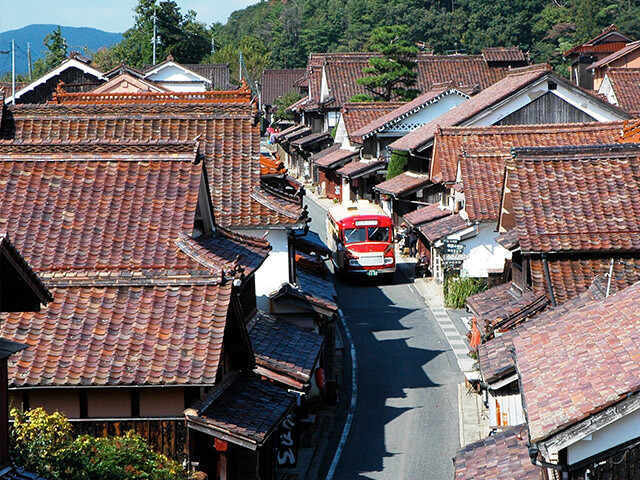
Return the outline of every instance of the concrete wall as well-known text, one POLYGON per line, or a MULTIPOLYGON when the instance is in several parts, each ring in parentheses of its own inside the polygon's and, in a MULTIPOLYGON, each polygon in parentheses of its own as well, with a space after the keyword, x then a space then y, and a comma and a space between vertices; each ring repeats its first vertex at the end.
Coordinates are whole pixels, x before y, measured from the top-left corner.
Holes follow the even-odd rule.
POLYGON ((487 222, 478 224, 478 235, 460 242, 465 245, 465 253, 469 257, 463 262, 461 276, 466 276, 480 278, 487 278, 490 271, 501 271, 504 267, 505 259, 511 258, 511 252, 497 243, 495 239, 499 234, 496 230, 496 222, 487 222))
MULTIPOLYGON (((269 302, 268 295, 276 290, 284 283, 289 282, 289 271, 288 242, 286 231, 283 229, 271 229, 266 237, 272 247, 267 258, 255 274, 257 304, 257 308, 262 310, 269 311, 269 302)), ((266 233, 264 229, 255 229, 253 230, 243 230, 242 233, 256 237, 261 237, 266 233)))

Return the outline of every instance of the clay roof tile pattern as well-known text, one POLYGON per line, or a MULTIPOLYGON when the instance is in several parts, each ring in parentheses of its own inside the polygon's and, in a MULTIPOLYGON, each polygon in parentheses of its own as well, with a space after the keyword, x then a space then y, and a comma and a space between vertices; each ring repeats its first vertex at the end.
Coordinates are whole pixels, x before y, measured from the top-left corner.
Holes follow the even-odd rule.
POLYGON ((502 233, 495 238, 496 242, 508 250, 512 250, 516 248, 519 244, 517 231, 514 227, 510 230, 502 233))
POLYGON ((457 214, 444 217, 424 224, 419 227, 419 230, 431 244, 440 239, 467 228, 467 222, 458 214, 457 214))
POLYGON ((351 178, 349 179, 357 178, 364 175, 381 170, 387 167, 387 162, 383 160, 361 160, 348 163, 336 171, 336 174, 342 177, 351 178))
POLYGON ((306 74, 306 68, 299 68, 295 69, 263 69, 261 86, 262 90, 262 102, 266 105, 274 105, 275 101, 282 96, 293 90, 296 82, 304 78, 306 74))
POLYGON ((510 480, 514 479, 523 480, 541 480, 541 468, 532 464, 529 455, 527 446, 528 440, 526 425, 517 426, 509 427, 483 439, 471 443, 459 450, 454 460, 455 470, 455 480, 510 480))
POLYGON ((212 392, 193 415, 190 409, 185 412, 187 423, 196 423, 211 429, 213 434, 217 431, 239 438, 248 443, 258 446, 262 446, 296 403, 296 397, 285 389, 274 385, 269 381, 245 375, 230 378, 212 392))
MULTIPOLYGON (((359 155, 359 151, 354 151, 343 149, 342 150, 338 144, 338 148, 329 147, 332 150, 319 157, 314 158, 313 161, 318 167, 331 169, 341 165, 359 155)), ((320 153, 327 152, 325 150, 320 153)))
POLYGON ((534 330, 522 331, 513 341, 516 352, 517 367, 521 380, 521 391, 526 409, 531 442, 539 442, 559 432, 624 399, 627 395, 640 391, 640 364, 637 360, 640 347, 640 332, 637 327, 637 320, 640 313, 640 283, 637 283, 602 300, 590 302, 577 310, 571 311, 559 317, 552 323, 545 323, 534 330), (540 348, 540 345, 562 345, 563 348, 540 348))
POLYGON ((403 216, 404 221, 415 227, 418 227, 423 224, 452 214, 451 210, 444 209, 438 204, 433 204, 422 207, 403 216))
POLYGON ((618 121, 613 122, 598 122, 566 124, 490 126, 482 127, 471 126, 467 127, 443 127, 435 134, 433 159, 434 169, 442 171, 442 182, 450 183, 455 181, 459 156, 463 151, 474 151, 491 150, 498 154, 509 154, 512 147, 591 145, 616 143, 620 136, 624 122, 618 121))
POLYGON ((402 174, 380 183, 375 186, 374 189, 382 193, 397 196, 412 192, 426 186, 431 182, 427 175, 420 175, 407 172, 403 172, 402 174))
POLYGON ((514 150, 514 158, 509 160, 509 180, 512 193, 513 209, 518 231, 520 244, 523 252, 636 251, 640 250, 640 151, 634 143, 609 146, 550 148, 520 148, 514 150))
POLYGON ((3 122, 2 138, 25 144, 45 142, 94 140, 131 141, 181 141, 198 139, 205 163, 217 223, 225 227, 242 228, 292 225, 299 222, 291 216, 279 214, 252 197, 252 191, 260 185, 259 128, 254 123, 255 105, 251 103, 249 89, 227 92, 207 92, 195 94, 161 93, 93 95, 89 94, 66 94, 57 99, 59 104, 35 105, 22 105, 9 108, 7 121, 3 122))
POLYGON ((465 194, 465 209, 470 221, 478 221, 497 220, 499 216, 504 179, 505 159, 509 157, 502 149, 496 149, 483 148, 465 150, 459 157, 460 171, 465 194))
POLYGON ((324 341, 324 336, 304 330, 285 321, 259 311, 247 326, 257 365, 287 376, 306 384, 310 380, 324 341))
POLYGON ((628 113, 635 116, 640 116, 640 68, 609 68, 606 74, 610 81, 619 107, 628 113))
POLYGON ((483 49, 482 50, 482 55, 487 62, 514 62, 515 66, 522 63, 527 63, 528 61, 527 55, 518 47, 488 47, 483 49))
POLYGON ((186 384, 215 384, 231 292, 231 285, 178 285, 174 286, 82 286, 52 289, 54 299, 44 311, 36 313, 11 313, 6 316, 0 328, 0 336, 29 345, 27 349, 12 357, 9 362, 9 384, 13 387, 38 386, 88 386, 186 384))
POLYGON ((362 132, 364 127, 395 110, 405 104, 404 102, 360 102, 356 103, 345 103, 342 112, 342 117, 344 121, 346 132, 351 143, 358 144, 363 144, 362 132))
POLYGON ((625 47, 615 51, 609 55, 602 59, 594 63, 587 68, 590 70, 595 70, 604 66, 637 50, 640 46, 640 41, 637 41, 628 43, 625 47))

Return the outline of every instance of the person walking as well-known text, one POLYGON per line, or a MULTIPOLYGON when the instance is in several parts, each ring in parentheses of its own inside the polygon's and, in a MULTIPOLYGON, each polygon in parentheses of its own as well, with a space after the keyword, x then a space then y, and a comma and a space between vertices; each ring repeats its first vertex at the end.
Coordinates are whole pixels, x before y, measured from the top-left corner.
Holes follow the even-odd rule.
POLYGON ((415 257, 417 253, 417 240, 418 238, 417 231, 414 227, 410 230, 409 237, 409 254, 411 257, 415 257))

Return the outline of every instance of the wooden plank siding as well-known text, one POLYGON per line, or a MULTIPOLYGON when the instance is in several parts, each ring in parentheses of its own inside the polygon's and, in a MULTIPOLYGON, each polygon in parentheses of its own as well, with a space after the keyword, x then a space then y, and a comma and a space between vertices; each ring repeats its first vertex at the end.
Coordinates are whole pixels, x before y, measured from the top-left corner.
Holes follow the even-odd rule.
POLYGON ((529 104, 505 117, 496 124, 499 125, 518 125, 570 123, 592 122, 596 120, 551 92, 547 92, 529 104))
POLYGON ((187 432, 184 420, 144 419, 146 420, 110 420, 106 421, 84 420, 71 420, 76 435, 87 435, 95 437, 118 436, 132 430, 144 438, 153 450, 177 461, 182 461, 187 455, 187 432))

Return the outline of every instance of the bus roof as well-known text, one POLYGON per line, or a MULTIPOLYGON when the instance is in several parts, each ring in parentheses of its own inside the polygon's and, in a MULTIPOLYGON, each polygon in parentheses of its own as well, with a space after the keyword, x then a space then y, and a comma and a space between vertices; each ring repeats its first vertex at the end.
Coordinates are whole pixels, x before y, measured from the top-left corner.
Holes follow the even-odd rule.
POLYGON ((335 206, 329 210, 329 214, 336 222, 340 222, 345 219, 350 217, 364 215, 381 215, 387 217, 389 217, 381 207, 366 200, 358 200, 360 201, 346 203, 335 206))

